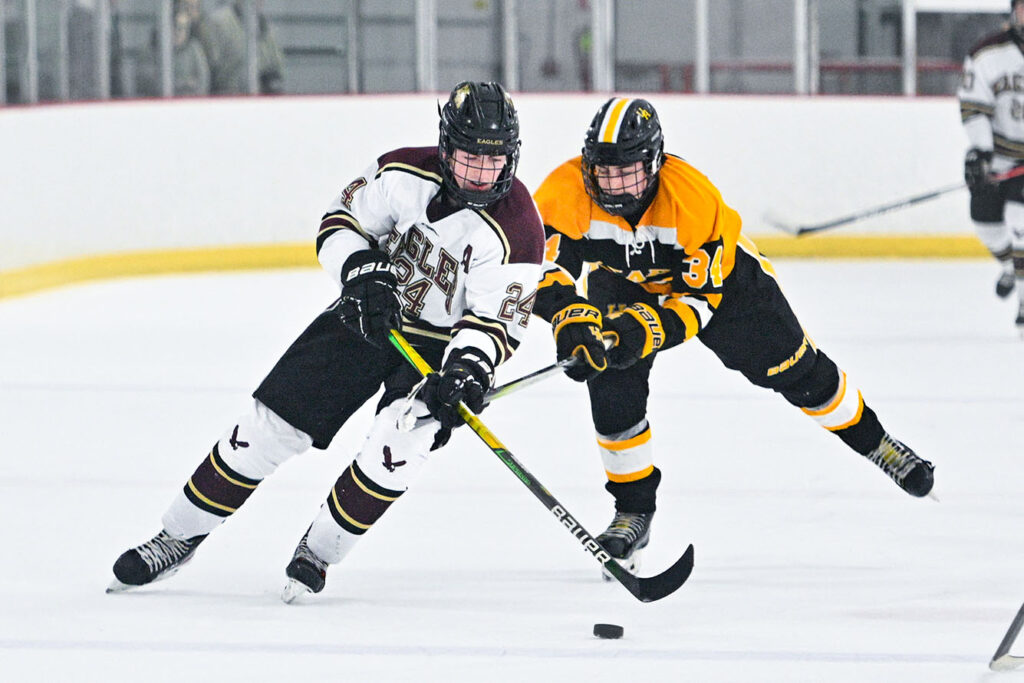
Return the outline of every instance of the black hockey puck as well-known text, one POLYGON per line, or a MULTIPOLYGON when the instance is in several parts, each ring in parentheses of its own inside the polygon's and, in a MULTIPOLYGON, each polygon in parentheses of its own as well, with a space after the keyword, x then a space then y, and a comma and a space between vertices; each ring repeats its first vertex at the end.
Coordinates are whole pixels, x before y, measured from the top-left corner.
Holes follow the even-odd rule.
POLYGON ((624 629, 621 625, 599 623, 594 625, 593 631, 594 636, 604 639, 618 639, 622 637, 624 633, 624 629))

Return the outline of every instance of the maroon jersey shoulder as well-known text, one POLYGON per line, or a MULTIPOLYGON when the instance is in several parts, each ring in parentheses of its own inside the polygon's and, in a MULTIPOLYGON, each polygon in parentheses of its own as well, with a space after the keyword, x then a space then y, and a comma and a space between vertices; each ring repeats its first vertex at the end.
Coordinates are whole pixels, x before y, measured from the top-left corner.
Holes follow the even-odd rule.
POLYGON ((509 263, 529 263, 540 264, 543 260, 545 238, 543 226, 532 198, 525 186, 520 180, 514 179, 510 192, 504 197, 487 208, 486 212, 500 227, 508 242, 510 250, 509 263))
POLYGON ((969 54, 973 58, 977 53, 986 48, 1006 43, 1016 43, 1020 48, 1020 43, 1016 38, 1015 34, 1010 30, 1005 30, 991 34, 983 38, 970 49, 969 54))
POLYGON ((390 164, 401 164, 415 168, 425 172, 440 175, 440 160, 437 145, 426 147, 407 147, 389 151, 378 158, 378 169, 390 164))

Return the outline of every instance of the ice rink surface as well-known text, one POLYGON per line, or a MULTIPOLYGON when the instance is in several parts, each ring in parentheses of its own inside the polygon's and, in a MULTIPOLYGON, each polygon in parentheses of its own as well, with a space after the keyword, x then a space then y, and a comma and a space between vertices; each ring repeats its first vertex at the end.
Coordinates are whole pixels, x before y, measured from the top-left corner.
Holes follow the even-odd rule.
MULTIPOLYGON (((808 262, 775 263, 792 304, 815 341, 846 370, 889 430, 936 464, 938 502, 909 498, 873 466, 777 396, 749 385, 697 342, 667 352, 655 365, 650 415, 663 479, 652 539, 641 574, 660 572, 692 542, 697 550, 695 571, 680 591, 657 603, 640 604, 617 584, 601 582, 598 566, 485 446, 464 428, 343 563, 330 569, 326 591, 300 606, 280 602, 284 565, 329 489, 359 447, 372 415, 365 409, 352 418, 327 452, 312 451, 285 464, 199 549, 192 563, 168 581, 121 595, 105 595, 115 557, 158 532, 161 513, 215 441, 246 407, 250 392, 292 339, 335 294, 323 273, 313 270, 142 278, 100 283, 0 301, 0 678, 4 681, 721 681, 1024 681, 1024 673, 989 674, 987 663, 1024 598, 1024 345, 1013 330, 1014 304, 994 297, 995 264, 980 261, 808 262), (595 621, 624 625, 624 639, 604 642, 590 635, 595 621)), ((485 422, 550 491, 595 535, 611 517, 583 388, 560 376, 497 402, 482 415, 485 422)), ((554 349, 545 325, 536 324, 502 379, 551 363, 554 349)))

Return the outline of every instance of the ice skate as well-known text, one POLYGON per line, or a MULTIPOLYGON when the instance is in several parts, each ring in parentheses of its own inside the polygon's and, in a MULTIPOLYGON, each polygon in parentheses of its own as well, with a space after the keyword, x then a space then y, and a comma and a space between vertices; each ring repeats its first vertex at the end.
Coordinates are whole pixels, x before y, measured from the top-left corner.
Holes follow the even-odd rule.
POLYGON ((106 590, 107 593, 121 592, 167 578, 173 575, 187 562, 191 559, 197 546, 205 539, 206 535, 196 536, 185 540, 174 538, 165 530, 161 530, 153 539, 124 553, 118 558, 113 567, 115 579, 106 590))
MULTIPOLYGON (((639 569, 642 549, 647 546, 650 536, 650 526, 654 513, 641 513, 617 512, 608 528, 597 537, 597 542, 629 572, 635 574, 639 569)), ((609 581, 614 578, 605 570, 601 570, 604 580, 609 581)))
POLYGON ((292 559, 286 569, 286 574, 289 580, 282 593, 282 600, 286 603, 290 604, 303 595, 321 592, 325 586, 327 562, 319 558, 307 545, 308 529, 296 548, 292 559))
POLYGON ((998 297, 1001 298, 1007 298, 1015 288, 1015 274, 1013 270, 1007 270, 1001 274, 997 281, 995 290, 998 297))
POLYGON ((885 433, 878 447, 865 456, 879 467, 906 492, 915 497, 925 497, 931 492, 933 485, 933 464, 919 457, 907 446, 885 433))

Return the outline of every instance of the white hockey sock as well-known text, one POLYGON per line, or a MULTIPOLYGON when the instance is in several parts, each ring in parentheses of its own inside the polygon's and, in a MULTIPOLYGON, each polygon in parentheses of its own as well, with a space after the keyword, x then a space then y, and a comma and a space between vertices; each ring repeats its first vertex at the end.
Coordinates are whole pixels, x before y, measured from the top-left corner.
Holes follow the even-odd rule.
POLYGON ((624 483, 637 480, 647 476, 653 471, 653 450, 651 442, 652 431, 646 418, 627 430, 612 435, 597 434, 598 447, 608 479, 613 482, 624 483))
POLYGON ((1005 265, 1010 260, 1011 232, 1006 223, 986 223, 974 222, 976 233, 981 241, 995 258, 1005 265))
MULTIPOLYGON (((433 419, 408 432, 399 431, 397 423, 401 409, 401 401, 386 407, 378 414, 364 445, 354 461, 338 479, 308 532, 307 545, 317 556, 331 564, 341 561, 358 540, 408 487, 427 459, 434 433, 439 426, 433 419)), ((425 412, 425 406, 416 404, 414 413, 425 412)))
POLYGON ((261 403, 254 401, 252 409, 227 431, 203 460, 163 516, 164 527, 173 537, 184 538, 208 534, 243 504, 263 479, 274 471, 283 462, 297 453, 307 450, 312 444, 311 437, 292 427, 261 403))

